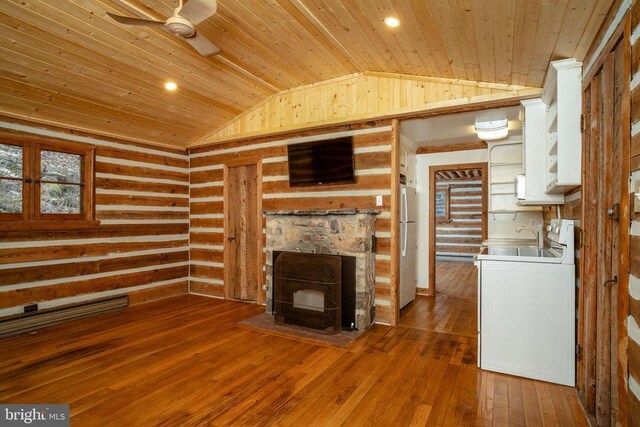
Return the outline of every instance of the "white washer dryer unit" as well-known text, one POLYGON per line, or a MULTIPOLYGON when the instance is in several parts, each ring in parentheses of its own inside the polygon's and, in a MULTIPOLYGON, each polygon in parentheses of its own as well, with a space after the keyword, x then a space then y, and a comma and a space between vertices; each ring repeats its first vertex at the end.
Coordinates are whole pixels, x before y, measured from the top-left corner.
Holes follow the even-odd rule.
POLYGON ((478 366, 483 369, 571 386, 575 386, 575 276, 574 223, 570 220, 553 220, 547 230, 550 247, 542 249, 533 247, 513 248, 484 248, 477 257, 479 287, 478 352, 478 366))

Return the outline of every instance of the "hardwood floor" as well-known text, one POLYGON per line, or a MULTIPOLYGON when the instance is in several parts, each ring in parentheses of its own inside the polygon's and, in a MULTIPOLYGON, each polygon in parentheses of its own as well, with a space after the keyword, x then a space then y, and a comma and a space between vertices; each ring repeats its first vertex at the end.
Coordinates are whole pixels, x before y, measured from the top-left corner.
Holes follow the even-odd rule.
POLYGON ((439 261, 436 264, 436 293, 456 297, 477 297, 477 269, 473 263, 461 262, 439 261))
POLYGON ((401 313, 400 324, 404 326, 437 332, 454 334, 462 336, 475 338, 477 334, 477 268, 471 263, 445 262, 438 262, 436 266, 436 297, 418 295, 415 300, 404 308, 401 313))
POLYGON ((405 327, 375 326, 346 349, 312 344, 235 326, 238 321, 261 312, 264 307, 196 296, 180 296, 129 308, 123 311, 70 322, 31 334, 0 340, 0 403, 71 403, 71 425, 331 425, 586 425, 574 389, 481 371, 476 368, 476 344, 474 338, 405 327))

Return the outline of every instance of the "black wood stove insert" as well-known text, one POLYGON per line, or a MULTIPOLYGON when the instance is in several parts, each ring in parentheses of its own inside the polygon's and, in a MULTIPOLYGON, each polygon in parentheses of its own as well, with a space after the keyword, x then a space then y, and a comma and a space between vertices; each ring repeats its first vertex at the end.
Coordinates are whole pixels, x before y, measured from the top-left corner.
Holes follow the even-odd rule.
POLYGON ((355 326, 355 282, 356 258, 347 256, 274 251, 274 284, 273 288, 274 316, 276 323, 310 328, 322 333, 333 334, 345 329, 352 330, 355 326))

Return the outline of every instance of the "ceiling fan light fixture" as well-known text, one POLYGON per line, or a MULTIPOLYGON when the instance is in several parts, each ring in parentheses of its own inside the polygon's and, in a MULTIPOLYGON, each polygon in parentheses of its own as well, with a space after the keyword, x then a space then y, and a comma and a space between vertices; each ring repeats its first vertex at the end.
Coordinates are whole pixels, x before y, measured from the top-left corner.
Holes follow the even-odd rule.
POLYGON ((165 26, 169 32, 175 35, 186 38, 191 37, 195 34, 195 29, 193 24, 187 19, 180 16, 174 16, 165 21, 165 26))
POLYGON ((195 26, 209 18, 215 14, 217 10, 217 0, 189 0, 186 4, 181 0, 178 8, 174 9, 173 15, 165 21, 130 17, 118 15, 106 12, 108 16, 120 24, 136 26, 154 27, 157 28, 161 27, 171 34, 179 38, 188 44, 201 55, 206 57, 218 54, 221 50, 205 36, 195 30, 195 26))
POLYGON ((383 22, 388 26, 394 28, 399 26, 400 24, 400 22, 398 18, 392 16, 388 16, 383 19, 383 22))
POLYGON ((174 91, 177 89, 177 85, 175 82, 169 81, 165 83, 164 86, 167 91, 174 91))
POLYGON ((475 122, 475 130, 479 139, 482 140, 495 140, 505 138, 508 134, 508 119, 502 119, 498 120, 489 121, 481 122, 475 122))

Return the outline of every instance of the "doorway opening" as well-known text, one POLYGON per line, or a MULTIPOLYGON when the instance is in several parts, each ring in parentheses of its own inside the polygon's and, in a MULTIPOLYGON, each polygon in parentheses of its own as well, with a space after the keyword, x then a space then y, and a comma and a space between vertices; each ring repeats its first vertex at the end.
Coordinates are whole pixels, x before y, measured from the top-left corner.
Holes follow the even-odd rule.
POLYGON ((483 172, 482 168, 442 170, 435 171, 434 213, 435 227, 435 277, 433 291, 445 295, 464 297, 473 297, 477 296, 473 262, 473 258, 478 252, 484 238, 486 217, 483 213, 483 172))
POLYGON ((403 310, 401 322, 403 325, 473 337, 477 335, 477 272, 473 261, 487 235, 487 163, 464 164, 433 166, 429 167, 429 289, 418 288, 416 300, 403 310))
MULTIPOLYGON (((403 120, 400 129, 400 145, 403 150, 413 149, 416 158, 413 176, 416 193, 416 300, 400 310, 400 323, 411 323, 419 327, 451 333, 461 310, 468 319, 458 321, 458 326, 467 322, 463 334, 477 336, 475 325, 477 313, 476 301, 477 273, 472 259, 488 236, 498 238, 519 238, 516 222, 509 220, 510 215, 489 216, 490 194, 501 193, 501 197, 515 199, 513 177, 497 179, 489 174, 490 146, 515 145, 522 142, 523 123, 520 119, 520 107, 518 101, 498 108, 489 108, 403 120), (488 143, 479 137, 475 129, 475 123, 503 119, 508 121, 508 137, 488 143), (464 308, 455 313, 448 307, 454 302, 464 302, 464 308), (465 190, 464 185, 476 181, 475 187, 465 190), (441 219, 437 222, 435 217, 436 203, 438 208, 441 219), (436 183, 441 191, 436 195, 436 183), (493 183, 500 180, 499 186, 493 183)), ((505 169, 509 171, 519 171, 515 163, 505 169)), ((508 209, 504 203, 494 210, 508 209)))

